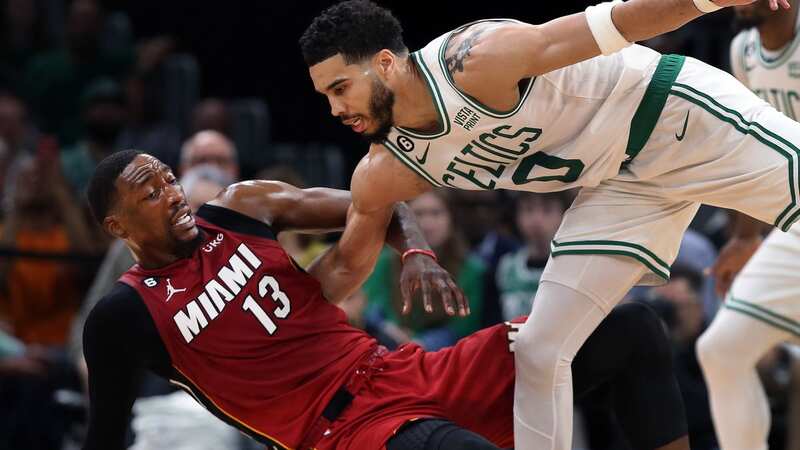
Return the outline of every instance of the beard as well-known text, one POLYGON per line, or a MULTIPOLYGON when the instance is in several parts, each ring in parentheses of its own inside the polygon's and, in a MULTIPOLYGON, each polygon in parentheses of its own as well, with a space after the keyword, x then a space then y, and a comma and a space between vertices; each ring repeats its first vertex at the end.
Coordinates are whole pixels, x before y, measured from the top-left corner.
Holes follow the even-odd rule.
POLYGON ((173 254, 182 259, 191 257, 197 248, 202 244, 204 236, 204 232, 198 228, 198 233, 192 240, 184 241, 178 239, 174 239, 173 244, 173 254))
POLYGON ((372 87, 369 103, 369 107, 370 119, 377 124, 377 128, 374 132, 368 133, 364 132, 363 137, 371 144, 378 144, 383 142, 388 136, 394 122, 393 113, 393 108, 395 100, 394 93, 386 87, 378 77, 373 76, 372 87))

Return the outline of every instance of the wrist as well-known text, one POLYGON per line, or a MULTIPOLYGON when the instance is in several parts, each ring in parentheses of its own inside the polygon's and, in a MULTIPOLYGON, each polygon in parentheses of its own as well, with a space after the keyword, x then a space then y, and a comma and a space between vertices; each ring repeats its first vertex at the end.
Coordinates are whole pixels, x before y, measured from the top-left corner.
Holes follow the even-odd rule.
POLYGON ((438 259, 434 251, 427 249, 413 248, 409 249, 402 253, 401 257, 401 261, 404 265, 408 257, 414 255, 421 255, 432 258, 433 260, 438 262, 438 259))
POLYGON ((696 8, 700 11, 704 13, 710 13, 723 8, 711 0, 692 0, 696 8))

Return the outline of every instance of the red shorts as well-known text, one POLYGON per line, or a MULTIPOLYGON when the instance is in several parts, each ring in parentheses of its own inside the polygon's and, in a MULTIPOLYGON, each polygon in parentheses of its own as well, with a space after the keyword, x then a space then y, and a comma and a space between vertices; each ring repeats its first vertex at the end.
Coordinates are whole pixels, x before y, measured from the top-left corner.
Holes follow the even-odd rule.
MULTIPOLYGON (((382 364, 366 381, 350 404, 330 427, 330 431, 319 442, 316 447, 321 450, 382 450, 388 439, 406 422, 422 418, 444 418, 481 435, 500 447, 513 447, 513 418, 514 358, 510 348, 509 325, 501 324, 480 331, 461 340, 454 346, 435 352, 426 352, 414 343, 382 356, 382 364)), ((513 322, 525 322, 523 317, 513 322)))

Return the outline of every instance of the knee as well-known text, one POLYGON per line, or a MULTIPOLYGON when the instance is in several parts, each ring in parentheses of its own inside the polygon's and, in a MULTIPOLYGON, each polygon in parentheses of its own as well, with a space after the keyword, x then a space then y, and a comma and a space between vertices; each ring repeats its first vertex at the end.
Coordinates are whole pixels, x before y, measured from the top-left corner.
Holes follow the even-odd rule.
POLYGON ((559 356, 558 349, 561 344, 551 337, 546 336, 541 330, 527 322, 519 331, 515 339, 515 362, 517 369, 518 376, 521 374, 532 378, 534 377, 540 381, 551 379, 558 365, 559 356))
POLYGON ((629 302, 614 308, 606 320, 606 326, 612 327, 622 340, 633 344, 632 353, 637 361, 646 362, 653 366, 672 367, 672 346, 668 335, 663 323, 656 313, 648 305, 637 302, 629 302))
POLYGON ((728 352, 731 352, 729 339, 726 338, 721 334, 713 332, 712 328, 710 328, 700 336, 695 345, 696 352, 698 361, 706 374, 711 373, 721 369, 725 365, 729 363, 728 352))

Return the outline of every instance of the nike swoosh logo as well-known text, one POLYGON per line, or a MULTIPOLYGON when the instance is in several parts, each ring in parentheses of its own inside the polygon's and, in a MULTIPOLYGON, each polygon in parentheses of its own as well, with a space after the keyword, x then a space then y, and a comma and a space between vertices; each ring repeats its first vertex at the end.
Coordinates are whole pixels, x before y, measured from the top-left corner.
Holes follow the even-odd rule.
POLYGON ((690 111, 687 111, 687 113, 683 126, 683 128, 680 135, 676 134, 675 136, 678 141, 682 141, 684 139, 688 123, 688 119, 689 117, 690 111))
POLYGON ((429 142, 426 147, 425 151, 421 158, 420 157, 416 157, 417 162, 422 165, 423 164, 426 162, 430 145, 429 142))

